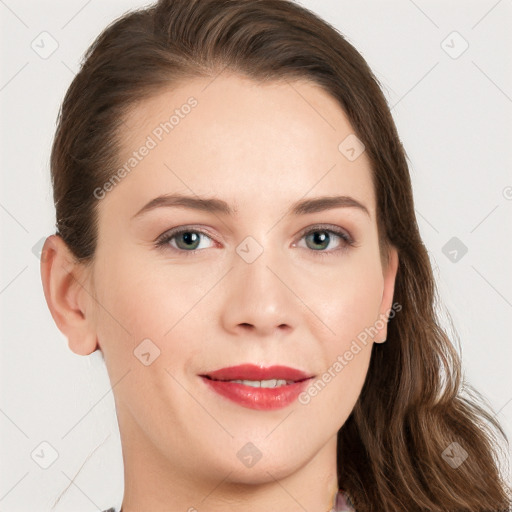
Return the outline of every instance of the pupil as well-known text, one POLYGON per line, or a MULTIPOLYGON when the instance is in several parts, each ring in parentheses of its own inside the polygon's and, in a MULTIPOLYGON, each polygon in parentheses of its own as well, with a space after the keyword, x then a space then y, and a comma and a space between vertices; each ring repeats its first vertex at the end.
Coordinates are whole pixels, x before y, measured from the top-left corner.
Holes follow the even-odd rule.
POLYGON ((328 244, 329 235, 325 232, 316 232, 313 234, 313 238, 315 245, 320 245, 325 244, 326 240, 328 244))
POLYGON ((187 245, 194 244, 194 238, 198 239, 198 234, 196 233, 187 232, 182 234, 183 239, 187 245))

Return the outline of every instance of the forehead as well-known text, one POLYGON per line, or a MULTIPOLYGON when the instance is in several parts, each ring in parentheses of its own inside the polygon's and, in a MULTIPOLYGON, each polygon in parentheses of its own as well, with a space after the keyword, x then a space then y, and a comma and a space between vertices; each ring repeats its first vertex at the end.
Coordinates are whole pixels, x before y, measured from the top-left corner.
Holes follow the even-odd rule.
POLYGON ((365 203, 374 218, 374 196, 369 159, 364 151, 355 159, 347 157, 346 147, 352 145, 355 135, 348 119, 337 101, 319 86, 309 81, 301 80, 258 83, 236 74, 222 74, 214 78, 197 78, 161 92, 134 105, 124 120, 118 164, 130 171, 109 197, 111 201, 122 195, 135 205, 164 193, 184 192, 207 196, 218 196, 235 205, 238 210, 257 201, 261 208, 271 208, 276 202, 291 203, 302 197, 335 194, 350 195, 365 203), (140 157, 143 146, 150 148, 140 157))

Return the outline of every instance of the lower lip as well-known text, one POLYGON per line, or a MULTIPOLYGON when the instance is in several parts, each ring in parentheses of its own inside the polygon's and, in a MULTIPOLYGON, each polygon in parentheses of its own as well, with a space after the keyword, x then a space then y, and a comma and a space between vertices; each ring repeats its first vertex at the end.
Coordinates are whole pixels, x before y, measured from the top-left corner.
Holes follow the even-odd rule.
POLYGON ((223 396, 244 407, 260 410, 272 410, 284 408, 294 402, 308 384, 310 379, 283 386, 272 388, 266 388, 254 387, 234 382, 214 380, 203 377, 202 378, 214 391, 223 396))

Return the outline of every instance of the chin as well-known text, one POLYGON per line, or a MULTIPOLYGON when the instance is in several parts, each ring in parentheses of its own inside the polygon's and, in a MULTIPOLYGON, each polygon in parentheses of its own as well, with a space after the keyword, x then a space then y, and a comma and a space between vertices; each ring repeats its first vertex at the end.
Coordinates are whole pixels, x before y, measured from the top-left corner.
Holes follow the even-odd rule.
POLYGON ((231 469, 231 473, 226 481, 232 484, 239 484, 240 486, 253 485, 261 485, 275 482, 277 480, 281 480, 294 473, 295 468, 290 465, 289 467, 285 467, 281 466, 277 468, 273 465, 264 465, 260 462, 262 465, 257 468, 256 466, 252 468, 243 468, 235 467, 231 469))
POLYGON ((217 469, 225 474, 230 473, 229 481, 236 483, 253 485, 260 484, 271 483, 277 480, 285 478, 292 474, 308 462, 305 452, 303 458, 297 458, 297 451, 294 455, 273 451, 268 448, 263 449, 259 451, 249 443, 234 453, 234 457, 228 460, 224 460, 223 467, 217 469))

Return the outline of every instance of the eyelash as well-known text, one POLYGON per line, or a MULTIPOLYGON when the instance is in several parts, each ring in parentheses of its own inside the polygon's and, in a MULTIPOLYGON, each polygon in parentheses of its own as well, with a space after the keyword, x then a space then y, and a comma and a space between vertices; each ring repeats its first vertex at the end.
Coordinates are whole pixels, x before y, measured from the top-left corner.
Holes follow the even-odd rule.
MULTIPOLYGON (((315 225, 302 232, 300 236, 300 240, 312 233, 321 232, 337 235, 341 240, 342 246, 336 249, 330 250, 309 250, 319 257, 331 256, 347 250, 351 247, 357 247, 355 241, 345 232, 333 226, 319 225, 315 225)), ((167 249, 184 253, 188 256, 193 256, 205 249, 196 249, 188 251, 170 246, 169 242, 176 237, 184 233, 196 233, 211 238, 210 234, 200 229, 194 229, 186 227, 178 228, 165 232, 156 239, 155 244, 156 248, 167 249)))

